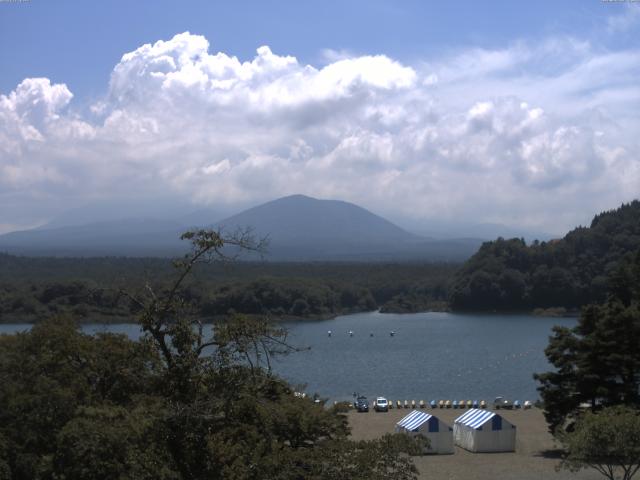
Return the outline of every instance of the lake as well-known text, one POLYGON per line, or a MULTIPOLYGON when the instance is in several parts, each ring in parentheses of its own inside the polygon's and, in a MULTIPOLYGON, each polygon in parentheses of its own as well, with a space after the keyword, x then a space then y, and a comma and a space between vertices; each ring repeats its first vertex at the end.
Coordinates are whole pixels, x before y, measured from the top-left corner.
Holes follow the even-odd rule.
MULTIPOLYGON (((311 349, 282 358, 274 363, 274 370, 295 384, 306 383, 306 391, 332 399, 349 400, 355 391, 371 398, 381 395, 391 399, 425 399, 491 399, 498 395, 521 400, 536 400, 538 396, 532 374, 550 369, 544 353, 553 325, 574 326, 577 319, 540 317, 525 315, 488 315, 443 313, 387 314, 369 312, 337 317, 331 320, 295 322, 282 322, 290 331, 290 343, 311 349)), ((134 339, 140 335, 136 324, 107 325, 90 324, 82 326, 85 332, 109 331, 125 333, 134 339)), ((0 333, 8 333, 29 328, 26 324, 0 325, 0 333)))

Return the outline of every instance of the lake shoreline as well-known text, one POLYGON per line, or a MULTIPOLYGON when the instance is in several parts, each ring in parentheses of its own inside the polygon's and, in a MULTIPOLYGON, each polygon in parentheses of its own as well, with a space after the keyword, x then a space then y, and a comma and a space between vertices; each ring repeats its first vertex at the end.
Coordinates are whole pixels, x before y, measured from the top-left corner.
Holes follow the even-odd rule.
MULTIPOLYGON (((509 315, 556 318, 578 318, 581 314, 580 310, 559 308, 536 308, 532 310, 518 311, 482 311, 452 310, 448 308, 435 308, 417 311, 404 310, 400 311, 391 310, 382 307, 372 310, 352 310, 334 313, 303 316, 286 315, 276 316, 253 314, 240 314, 252 318, 267 318, 275 323, 292 322, 313 322, 334 320, 339 317, 369 313, 378 313, 384 315, 408 315, 438 313, 448 313, 460 315, 474 315, 478 316, 493 315, 509 315)), ((74 320, 80 325, 121 325, 137 323, 136 317, 114 316, 92 316, 74 320)), ((25 324, 34 325, 43 320, 30 315, 18 316, 0 316, 0 325, 18 325, 25 324)), ((204 324, 212 324, 225 321, 232 313, 225 315, 208 316, 201 319, 204 324)), ((46 318, 51 318, 57 316, 53 313, 46 318)))

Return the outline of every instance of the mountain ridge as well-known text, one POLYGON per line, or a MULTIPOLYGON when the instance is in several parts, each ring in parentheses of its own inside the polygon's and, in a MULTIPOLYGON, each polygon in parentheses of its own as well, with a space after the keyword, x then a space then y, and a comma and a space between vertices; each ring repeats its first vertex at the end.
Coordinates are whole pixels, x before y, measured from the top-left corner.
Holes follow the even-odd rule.
MULTIPOLYGON (((397 261, 418 260, 459 261, 469 257, 481 244, 481 239, 458 239, 436 240, 411 233, 386 219, 355 204, 339 200, 322 200, 298 194, 279 198, 247 209, 219 221, 210 223, 209 227, 222 229, 228 233, 240 228, 251 227, 257 237, 269 237, 270 243, 267 259, 277 261, 397 261)), ((178 221, 146 219, 126 219, 116 221, 98 222, 82 225, 42 228, 0 235, 0 250, 11 254, 50 256, 174 256, 184 253, 186 245, 178 240, 180 233, 195 226, 178 221)))

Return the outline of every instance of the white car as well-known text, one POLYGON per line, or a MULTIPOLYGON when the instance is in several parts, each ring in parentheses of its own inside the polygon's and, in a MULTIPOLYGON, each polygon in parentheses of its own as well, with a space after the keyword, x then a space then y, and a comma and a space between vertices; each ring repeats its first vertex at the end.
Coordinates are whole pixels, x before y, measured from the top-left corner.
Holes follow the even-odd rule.
POLYGON ((387 412, 389 408, 388 400, 386 398, 382 397, 378 397, 375 401, 374 407, 375 411, 380 412, 387 412))

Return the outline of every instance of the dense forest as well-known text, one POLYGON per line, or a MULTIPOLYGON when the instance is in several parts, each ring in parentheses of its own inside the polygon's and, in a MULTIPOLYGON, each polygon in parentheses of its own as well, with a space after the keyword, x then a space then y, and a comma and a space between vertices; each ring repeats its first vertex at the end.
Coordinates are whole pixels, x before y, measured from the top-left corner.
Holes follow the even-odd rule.
MULTIPOLYGON (((190 301, 203 317, 210 318, 235 313, 265 315, 275 318, 322 318, 379 308, 389 312, 406 312, 445 308, 450 280, 459 264, 395 263, 390 264, 233 262, 199 265, 184 287, 184 297, 190 301)), ((174 275, 171 262, 165 259, 149 258, 42 258, 20 257, 0 254, 0 322, 33 322, 51 315, 70 314, 81 321, 118 322, 130 320, 138 311, 120 291, 132 291, 146 284, 158 287, 174 275)))
MULTIPOLYGON (((202 317, 213 318, 233 313, 268 316, 272 318, 327 318, 342 314, 378 309, 384 312, 404 313, 431 310, 514 311, 557 308, 561 310, 575 310, 586 304, 604 300, 609 275, 629 253, 640 248, 640 201, 634 201, 617 209, 596 215, 589 227, 578 227, 561 239, 527 245, 523 239, 500 239, 483 244, 477 253, 461 267, 454 263, 358 263, 320 262, 312 263, 236 262, 201 265, 183 286, 183 294, 202 317)), ((0 254, 0 322, 34 322, 52 315, 69 314, 83 322, 127 322, 137 313, 136 308, 121 292, 149 285, 159 289, 173 274, 172 262, 166 259, 111 257, 89 258, 33 258, 0 254)))
POLYGON ((568 233, 564 238, 547 242, 535 242, 528 246, 522 239, 501 239, 485 243, 473 257, 469 259, 456 275, 451 288, 450 304, 453 309, 483 311, 519 311, 559 307, 565 309, 576 309, 589 303, 602 302, 606 297, 608 277, 629 254, 640 248, 640 201, 636 200, 617 209, 596 215, 589 227, 579 227, 568 233))

